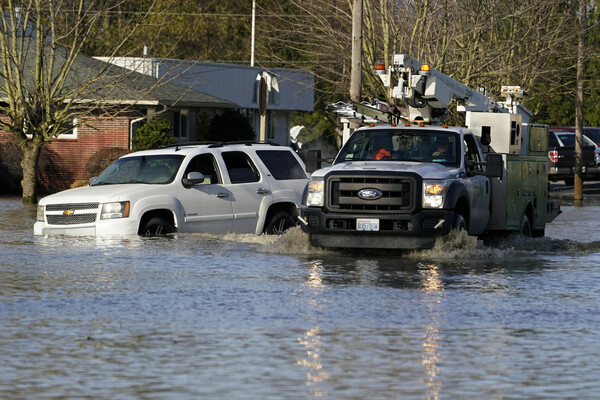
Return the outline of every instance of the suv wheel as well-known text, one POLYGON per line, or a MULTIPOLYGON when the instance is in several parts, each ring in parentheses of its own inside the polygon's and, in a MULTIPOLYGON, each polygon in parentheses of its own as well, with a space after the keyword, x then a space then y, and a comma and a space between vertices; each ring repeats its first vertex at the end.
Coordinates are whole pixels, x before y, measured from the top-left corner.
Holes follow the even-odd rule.
POLYGON ((280 235, 286 230, 296 225, 294 220, 291 215, 286 212, 278 212, 270 218, 265 229, 265 233, 268 234, 280 235))
POLYGON ((146 236, 166 235, 167 234, 174 233, 175 229, 172 224, 162 218, 158 217, 155 217, 148 220, 140 230, 140 234, 146 236))

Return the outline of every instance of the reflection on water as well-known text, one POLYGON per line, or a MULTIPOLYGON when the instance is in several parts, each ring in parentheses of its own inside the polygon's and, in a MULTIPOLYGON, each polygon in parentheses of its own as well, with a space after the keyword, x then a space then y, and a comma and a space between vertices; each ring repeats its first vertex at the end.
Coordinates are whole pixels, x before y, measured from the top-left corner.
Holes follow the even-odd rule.
MULTIPOLYGON (((322 388, 314 385, 327 380, 331 374, 325 370, 321 361, 321 347, 323 344, 321 337, 321 330, 319 326, 315 326, 304 332, 303 337, 298 337, 298 341, 305 349, 305 357, 297 360, 298 365, 306 368, 306 385, 310 390, 312 398, 318 398, 326 395, 322 388)), ((320 297, 322 293, 323 285, 322 275, 323 271, 323 266, 321 260, 311 261, 308 267, 308 274, 305 281, 305 285, 310 294, 309 304, 310 308, 307 312, 312 313, 319 312, 320 304, 320 297)))
POLYGON ((432 264, 420 264, 419 274, 422 278, 422 289, 425 294, 424 300, 427 311, 427 319, 425 323, 425 328, 421 339, 423 348, 422 364, 425 369, 427 377, 426 383, 429 399, 438 399, 440 395, 442 386, 438 376, 441 371, 441 366, 442 362, 440 348, 440 332, 439 328, 444 308, 442 304, 444 297, 444 288, 440 273, 439 266, 432 264))
MULTIPOLYGON (((168 238, 117 237, 109 238, 32 237, 35 210, 23 207, 18 200, 0 199, 0 217, 7 229, 0 230, 0 398, 143 398, 180 399, 213 398, 287 399, 390 398, 432 399, 455 398, 595 398, 599 390, 600 360, 595 349, 600 348, 600 290, 600 246, 592 232, 600 207, 588 208, 588 215, 572 209, 575 220, 547 230, 548 237, 536 239, 506 238, 493 243, 462 235, 450 235, 430 250, 410 252, 331 251, 313 248, 299 228, 280 236, 176 234, 168 238)), ((568 209, 558 218, 571 218, 568 209)))

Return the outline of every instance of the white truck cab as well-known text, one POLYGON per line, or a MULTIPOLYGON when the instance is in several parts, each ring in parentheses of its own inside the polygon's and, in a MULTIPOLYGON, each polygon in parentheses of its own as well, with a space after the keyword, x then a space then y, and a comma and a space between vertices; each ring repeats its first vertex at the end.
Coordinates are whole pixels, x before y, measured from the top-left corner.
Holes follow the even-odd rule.
POLYGON ((303 230, 309 234, 311 243, 318 247, 408 249, 433 247, 436 238, 455 230, 466 230, 470 235, 518 233, 529 236, 543 236, 545 228, 560 212, 559 202, 548 200, 547 126, 529 124, 530 113, 519 101, 526 93, 517 86, 504 86, 501 90, 507 101, 497 102, 480 91, 473 90, 407 55, 395 55, 390 69, 378 66, 377 73, 394 98, 404 102, 405 108, 375 100, 369 103, 337 103, 330 105, 329 110, 339 115, 344 126, 344 145, 330 167, 320 169, 320 154, 318 150, 307 153, 308 170, 313 172, 304 195, 300 218, 303 230), (449 127, 443 124, 451 99, 457 99, 457 111, 466 112, 466 127, 449 127))

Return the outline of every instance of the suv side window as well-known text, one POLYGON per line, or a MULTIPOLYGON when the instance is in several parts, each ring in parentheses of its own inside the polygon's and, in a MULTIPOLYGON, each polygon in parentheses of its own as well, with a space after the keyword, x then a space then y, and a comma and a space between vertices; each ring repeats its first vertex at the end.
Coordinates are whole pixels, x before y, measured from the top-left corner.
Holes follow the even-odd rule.
POLYGON ((306 174, 302 167, 292 153, 286 150, 260 150, 256 152, 275 180, 306 179, 306 174))
POLYGON ((256 167, 250 158, 246 153, 237 151, 232 151, 230 152, 223 152, 222 155, 232 184, 233 183, 238 183, 259 182, 260 176, 256 167))
POLYGON ((216 160, 212 154, 201 154, 194 157, 187 166, 184 177, 190 172, 200 172, 205 176, 205 180, 202 184, 215 184, 222 183, 222 180, 218 172, 218 168, 216 166, 216 160))

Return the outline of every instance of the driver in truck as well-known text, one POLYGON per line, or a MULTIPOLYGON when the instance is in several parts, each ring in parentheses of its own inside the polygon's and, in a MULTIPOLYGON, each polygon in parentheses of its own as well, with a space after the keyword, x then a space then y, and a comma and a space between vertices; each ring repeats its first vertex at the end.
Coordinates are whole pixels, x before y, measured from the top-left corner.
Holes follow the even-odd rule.
POLYGON ((450 144, 448 138, 444 136, 443 136, 441 137, 440 137, 436 140, 435 149, 432 154, 432 156, 437 157, 439 157, 447 159, 452 158, 452 153, 450 148, 450 144))

